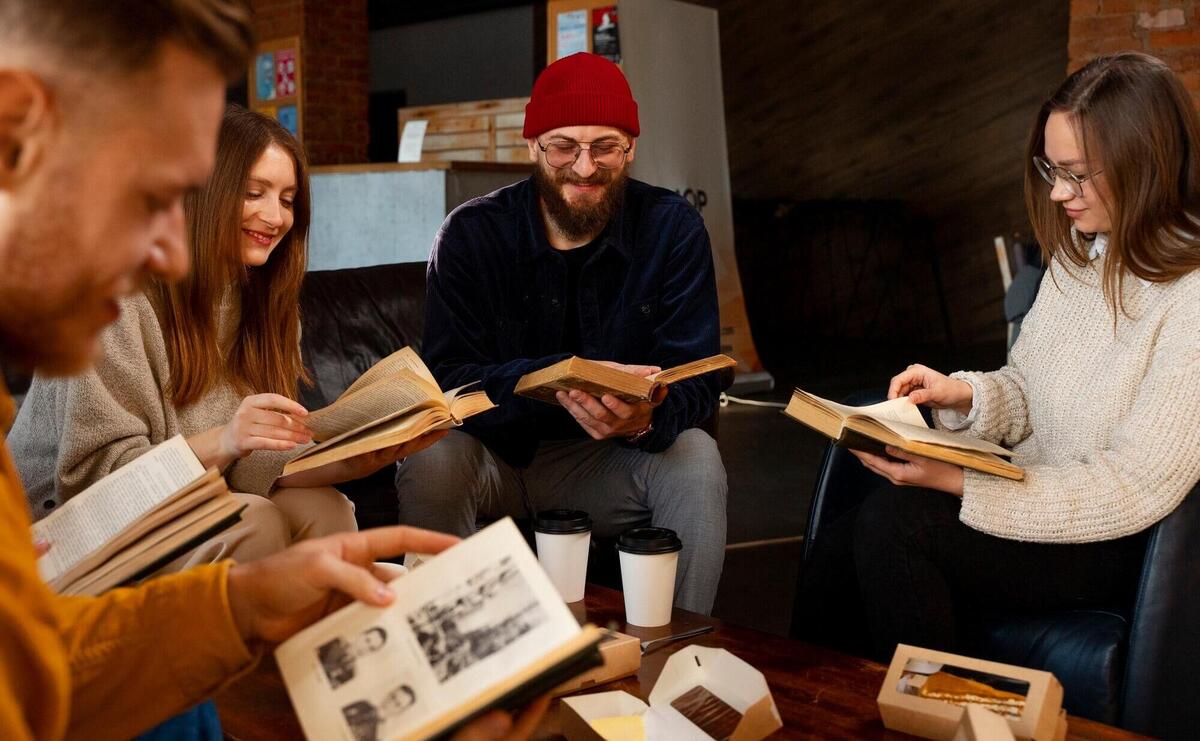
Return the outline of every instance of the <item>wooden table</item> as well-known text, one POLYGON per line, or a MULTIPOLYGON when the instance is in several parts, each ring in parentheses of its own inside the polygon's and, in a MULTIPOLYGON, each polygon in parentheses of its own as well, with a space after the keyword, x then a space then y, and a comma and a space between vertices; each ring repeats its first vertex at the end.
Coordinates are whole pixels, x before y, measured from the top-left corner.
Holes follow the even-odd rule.
MULTIPOLYGON (((646 699, 668 656, 689 643, 727 649, 764 673, 785 726, 773 738, 880 739, 911 738, 884 728, 878 714, 875 699, 887 668, 877 663, 676 609, 671 625, 650 629, 625 625, 621 593, 589 585, 585 601, 571 606, 577 617, 602 626, 612 627, 644 639, 661 637, 702 625, 714 625, 715 631, 690 640, 668 644, 643 657, 639 674, 603 686, 595 691, 619 689, 646 699)), ((303 737, 274 662, 268 657, 259 667, 216 698, 226 736, 237 741, 271 741, 303 737)), ((1142 737, 1082 718, 1071 718, 1068 739, 1134 739, 1142 737)), ((536 735, 546 739, 558 735, 558 711, 553 706, 536 735)))

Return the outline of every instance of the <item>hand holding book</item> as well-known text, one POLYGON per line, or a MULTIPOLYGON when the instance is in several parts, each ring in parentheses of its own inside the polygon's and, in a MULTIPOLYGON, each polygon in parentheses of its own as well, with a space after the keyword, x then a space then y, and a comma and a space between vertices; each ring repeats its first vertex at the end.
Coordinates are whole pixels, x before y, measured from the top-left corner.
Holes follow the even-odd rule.
POLYGON ((855 450, 850 451, 868 469, 897 486, 914 486, 948 493, 961 497, 963 493, 964 475, 962 466, 908 453, 894 446, 885 446, 886 457, 867 452, 855 450))
MULTIPOLYGON (((657 386, 648 400, 627 401, 608 392, 596 396, 581 390, 558 390, 554 397, 593 439, 598 440, 622 437, 629 438, 649 430, 652 424, 653 410, 665 400, 668 392, 668 386, 657 386)), ((641 378, 648 378, 662 372, 659 366, 626 365, 608 361, 595 361, 601 365, 641 378)))

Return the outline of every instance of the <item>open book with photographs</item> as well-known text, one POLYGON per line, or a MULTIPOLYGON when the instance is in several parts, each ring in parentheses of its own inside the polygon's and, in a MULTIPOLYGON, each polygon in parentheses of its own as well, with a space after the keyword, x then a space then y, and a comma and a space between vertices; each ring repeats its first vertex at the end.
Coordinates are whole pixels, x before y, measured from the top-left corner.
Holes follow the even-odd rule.
POLYGON ((929 427, 918 408, 905 396, 872 405, 856 407, 830 401, 796 388, 784 412, 788 416, 825 435, 838 446, 883 455, 885 446, 892 446, 912 454, 946 462, 1013 480, 1023 480, 1024 470, 1006 459, 1013 455, 1011 451, 987 441, 929 427))
POLYGON ((466 418, 493 409, 495 405, 483 390, 469 390, 472 384, 443 392, 423 361, 411 348, 406 347, 382 359, 365 372, 331 404, 308 415, 303 421, 313 432, 317 445, 306 448, 285 465, 281 475, 288 475, 359 455, 408 442, 434 430, 460 426, 466 418))
POLYGON ((391 582, 398 598, 385 609, 354 602, 287 640, 274 653, 305 735, 310 739, 356 741, 430 738, 446 735, 482 713, 495 708, 513 710, 602 663, 599 647, 603 631, 591 625, 580 627, 511 520, 506 517, 391 582))
POLYGON ((38 560, 40 574, 52 589, 62 594, 95 595, 149 574, 238 521, 243 507, 229 492, 217 469, 205 469, 182 436, 177 436, 158 445, 81 492, 32 526, 34 537, 51 543, 51 549, 38 560))

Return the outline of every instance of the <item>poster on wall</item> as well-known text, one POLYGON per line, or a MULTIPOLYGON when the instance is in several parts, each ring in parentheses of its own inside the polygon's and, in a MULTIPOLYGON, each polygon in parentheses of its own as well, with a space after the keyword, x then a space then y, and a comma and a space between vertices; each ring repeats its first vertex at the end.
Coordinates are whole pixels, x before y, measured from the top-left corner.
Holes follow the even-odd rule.
POLYGON ((587 9, 558 13, 556 22, 557 36, 557 58, 561 58, 575 53, 588 51, 588 16, 587 9))
POLYGON ((298 113, 296 105, 286 105, 278 107, 277 119, 281 125, 294 135, 298 135, 298 113))
POLYGON ((592 52, 618 64, 621 62, 620 46, 618 30, 618 12, 616 5, 592 9, 592 52))
POLYGON ((276 84, 275 55, 270 52, 264 52, 257 55, 255 67, 255 91, 257 100, 273 100, 276 96, 276 84))
POLYGON ((296 92, 296 55, 294 49, 286 49, 275 52, 274 59, 276 96, 281 98, 294 96, 296 92))

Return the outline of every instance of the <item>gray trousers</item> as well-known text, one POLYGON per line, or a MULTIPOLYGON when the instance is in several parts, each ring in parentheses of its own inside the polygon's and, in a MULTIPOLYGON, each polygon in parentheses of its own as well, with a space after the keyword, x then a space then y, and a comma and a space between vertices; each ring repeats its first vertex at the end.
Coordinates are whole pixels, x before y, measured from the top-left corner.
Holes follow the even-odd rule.
POLYGON ((531 465, 523 470, 508 465, 474 437, 457 429, 433 446, 404 460, 398 467, 396 478, 401 523, 467 536, 475 532, 477 520, 493 520, 508 516, 527 519, 543 509, 566 508, 587 511, 593 520, 593 534, 599 537, 614 537, 629 528, 648 524, 675 530, 682 542, 675 587, 675 606, 707 615, 711 612, 723 566, 726 531, 727 476, 715 441, 699 429, 685 430, 668 450, 655 455, 609 441, 578 440, 542 442, 531 465))

